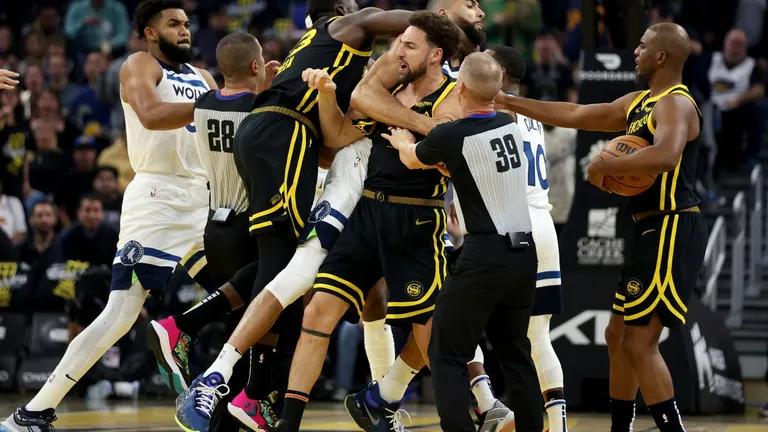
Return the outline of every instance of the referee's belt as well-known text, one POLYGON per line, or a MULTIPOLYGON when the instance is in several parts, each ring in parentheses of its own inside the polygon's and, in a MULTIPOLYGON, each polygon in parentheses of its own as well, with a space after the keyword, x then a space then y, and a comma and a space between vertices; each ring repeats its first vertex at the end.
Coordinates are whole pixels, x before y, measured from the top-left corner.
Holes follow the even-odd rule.
POLYGON ((431 199, 407 197, 386 194, 380 191, 375 191, 367 189, 364 189, 362 195, 363 197, 377 201, 390 203, 417 206, 423 206, 443 208, 445 204, 444 199, 431 199))
POLYGON ((652 216, 667 215, 671 215, 683 213, 700 213, 700 209, 697 205, 692 207, 682 209, 665 211, 666 210, 652 210, 634 213, 632 214, 632 218, 634 222, 638 222, 644 219, 652 216))
POLYGON ((283 107, 277 106, 266 106, 257 108, 251 111, 252 114, 255 114, 267 112, 271 112, 281 114, 290 117, 306 126, 312 132, 315 137, 320 137, 316 128, 313 122, 307 117, 301 113, 291 109, 283 107))

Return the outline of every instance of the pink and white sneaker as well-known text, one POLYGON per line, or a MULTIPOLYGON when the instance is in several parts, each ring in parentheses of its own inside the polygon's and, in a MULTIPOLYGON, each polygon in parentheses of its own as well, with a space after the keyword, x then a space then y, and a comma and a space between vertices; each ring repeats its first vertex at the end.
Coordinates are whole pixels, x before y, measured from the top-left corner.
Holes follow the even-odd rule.
POLYGON ((173 317, 170 316, 158 321, 152 320, 148 326, 148 333, 147 337, 149 346, 152 350, 156 359, 159 371, 164 381, 170 389, 180 395, 188 390, 190 379, 188 363, 188 355, 190 347, 191 337, 180 330, 177 326, 173 317))
POLYGON ((227 409, 231 415, 251 430, 257 432, 272 431, 277 421, 277 417, 274 411, 270 400, 256 400, 248 398, 244 389, 228 404, 227 409))

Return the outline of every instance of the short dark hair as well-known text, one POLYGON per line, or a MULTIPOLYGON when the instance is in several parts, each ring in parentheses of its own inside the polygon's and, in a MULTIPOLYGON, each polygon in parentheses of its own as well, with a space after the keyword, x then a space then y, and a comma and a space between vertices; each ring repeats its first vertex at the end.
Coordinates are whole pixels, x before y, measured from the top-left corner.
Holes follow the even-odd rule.
POLYGON ((109 172, 114 175, 115 178, 119 178, 119 173, 117 169, 114 166, 110 165, 101 165, 96 168, 95 176, 97 176, 102 172, 107 171, 105 172, 109 172))
POLYGON ((143 0, 136 8, 134 14, 134 24, 139 37, 139 38, 144 39, 144 29, 150 25, 150 21, 158 14, 164 10, 169 9, 183 9, 183 0, 143 0))
POLYGON ((218 44, 216 50, 216 58, 219 69, 225 78, 239 78, 247 76, 251 62, 261 54, 261 48, 256 37, 249 33, 240 31, 228 35, 221 39, 218 44))
POLYGON ((84 201, 90 201, 99 202, 102 206, 103 208, 103 201, 100 196, 99 196, 94 192, 87 192, 80 196, 80 198, 78 204, 78 208, 83 206, 84 201))
POLYGON ((494 53, 493 57, 506 72, 507 78, 510 82, 518 82, 522 80, 525 74, 526 68, 526 62, 521 52, 516 48, 509 46, 499 46, 492 49, 494 53))
POLYGON ((441 16, 429 11, 418 11, 413 14, 409 20, 409 25, 418 28, 426 33, 427 41, 432 45, 443 49, 443 60, 451 59, 459 44, 460 38, 459 29, 450 19, 445 16, 441 16))
POLYGON ((32 214, 34 214, 36 208, 40 205, 46 205, 51 207, 53 208, 55 214, 57 208, 54 202, 48 199, 41 199, 43 200, 35 201, 30 210, 29 216, 31 217, 32 214))
POLYGON ((314 22, 324 16, 332 16, 336 14, 336 9, 339 4, 339 0, 307 0, 307 14, 314 22))

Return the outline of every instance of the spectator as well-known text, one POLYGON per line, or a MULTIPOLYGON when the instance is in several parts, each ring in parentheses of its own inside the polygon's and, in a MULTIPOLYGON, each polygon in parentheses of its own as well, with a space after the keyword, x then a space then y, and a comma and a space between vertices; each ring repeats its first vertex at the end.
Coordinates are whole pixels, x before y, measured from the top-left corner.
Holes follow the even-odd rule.
POLYGON ((40 63, 28 63, 23 74, 23 80, 25 89, 21 94, 21 101, 24 108, 24 114, 26 119, 31 119, 33 104, 45 88, 44 74, 43 69, 40 63))
POLYGON ((19 70, 22 74, 26 74, 26 66, 32 63, 36 63, 40 64, 45 56, 47 49, 47 42, 44 35, 38 32, 34 32, 26 35, 24 42, 24 60, 20 66, 19 70))
POLYGON ((27 149, 31 147, 31 135, 29 131, 29 123, 24 116, 24 109, 20 102, 19 91, 16 87, 15 89, 0 91, 0 179, 4 184, 5 193, 21 198, 22 189, 24 158, 27 149))
POLYGON ((553 208, 550 212, 558 234, 567 222, 572 204, 575 191, 576 145, 576 139, 577 131, 574 129, 560 128, 544 125, 544 132, 546 147, 546 159, 547 179, 549 186, 549 198, 553 208))
POLYGON ((35 152, 28 153, 25 182, 23 186, 23 196, 27 208, 31 208, 35 201, 54 193, 59 186, 62 174, 67 172, 69 165, 67 156, 58 146, 58 140, 54 126, 44 122, 40 122, 32 127, 36 148, 35 152))
POLYGON ((67 57, 67 44, 66 39, 62 36, 51 36, 48 40, 48 46, 47 53, 49 57, 53 55, 59 55, 67 57))
POLYGON ((14 40, 13 33, 11 29, 8 25, 0 25, 0 55, 6 55, 14 51, 14 40))
POLYGON ((29 310, 60 310, 63 304, 61 300, 52 296, 50 289, 46 292, 38 291, 41 280, 45 278, 46 271, 53 265, 55 257, 55 247, 57 236, 54 228, 57 224, 56 209, 52 202, 43 200, 36 203, 30 212, 29 223, 31 231, 25 242, 17 247, 18 272, 26 276, 21 286, 17 287, 18 291, 12 293, 11 298, 14 309, 18 311, 29 310))
POLYGON ((81 136, 76 140, 72 155, 72 169, 63 177, 55 195, 55 201, 59 209, 59 216, 64 226, 68 226, 71 221, 75 219, 78 206, 82 196, 92 191, 93 182, 96 172, 97 146, 96 148, 95 138, 87 136, 81 136))
POLYGON ((216 48, 220 39, 228 34, 229 18, 226 14, 223 8, 221 8, 212 12, 208 18, 208 27, 200 30, 196 33, 193 41, 201 54, 204 61, 209 65, 213 65, 217 64, 216 57, 216 48))
POLYGON ((91 52, 86 57, 84 65, 84 71, 86 83, 80 86, 79 90, 72 103, 67 108, 67 117, 76 125, 82 129, 89 121, 94 120, 104 126, 109 126, 111 108, 109 104, 101 98, 102 75, 106 71, 107 61, 103 53, 97 52, 91 52))
POLYGON ((58 98, 60 105, 67 107, 72 105, 79 90, 78 86, 70 81, 71 64, 65 55, 49 53, 47 66, 48 68, 48 87, 58 98))
POLYGON ((101 92, 101 99, 111 105, 110 121, 113 139, 125 133, 125 120, 120 96, 119 79, 119 72, 122 65, 129 55, 135 52, 146 50, 146 40, 139 38, 137 31, 132 31, 128 43, 128 52, 110 63, 104 76, 101 92))
POLYGON ((120 192, 124 192, 127 186, 135 175, 130 163, 128 155, 126 137, 122 136, 115 139, 111 145, 103 150, 99 156, 97 163, 99 165, 106 165, 114 167, 118 172, 118 184, 120 192))
POLYGON ((115 255, 118 238, 117 232, 103 224, 103 209, 101 201, 94 195, 86 195, 81 198, 77 214, 78 221, 61 234, 60 241, 61 259, 66 260, 74 260, 86 262, 91 266, 111 265, 115 255))
POLYGON ((562 101, 577 102, 577 93, 574 87, 572 72, 566 58, 563 56, 561 48, 553 33, 542 33, 536 40, 534 44, 534 61, 532 66, 528 67, 526 77, 523 83, 526 88, 527 97, 547 101, 562 101))
POLYGON ((114 229, 119 232, 119 226, 122 203, 122 193, 120 190, 118 182, 118 173, 117 169, 111 166, 99 166, 96 171, 93 183, 93 190, 95 195, 102 201, 104 210, 104 224, 114 229))
POLYGON ((755 102, 765 95, 765 76, 755 60, 747 55, 747 36, 742 30, 732 29, 726 36, 722 52, 713 53, 708 73, 709 82, 711 86, 711 97, 714 104, 720 112, 720 122, 714 122, 721 127, 715 129, 717 148, 714 165, 714 170, 717 177, 722 170, 739 170, 745 157, 754 163, 761 141, 763 119, 757 119, 755 102))
POLYGON ((81 55, 93 51, 121 53, 127 43, 130 31, 130 23, 125 7, 117 0, 77 0, 70 3, 66 13, 65 22, 65 34, 72 43, 73 48, 77 54, 81 55))
POLYGON ((27 233, 26 220, 23 207, 20 200, 16 197, 7 195, 3 193, 3 185, 0 180, 0 229, 2 229, 15 245, 25 241, 27 233))
POLYGON ((37 99, 33 109, 31 125, 33 129, 39 124, 44 123, 52 127, 57 136, 57 141, 61 149, 65 151, 71 151, 75 141, 80 134, 80 129, 65 117, 62 112, 60 102, 54 93, 48 90, 44 90, 37 99))
POLYGON ((61 22, 61 17, 57 8, 53 5, 44 5, 41 8, 35 20, 23 27, 22 34, 38 33, 42 35, 47 39, 53 36, 62 35, 61 22))

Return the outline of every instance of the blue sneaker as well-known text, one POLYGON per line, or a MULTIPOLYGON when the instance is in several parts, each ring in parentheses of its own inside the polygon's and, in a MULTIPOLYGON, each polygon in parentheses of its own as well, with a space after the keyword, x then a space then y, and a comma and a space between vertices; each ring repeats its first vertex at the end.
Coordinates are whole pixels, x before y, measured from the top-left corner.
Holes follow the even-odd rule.
POLYGON ((381 397, 378 383, 375 382, 370 384, 367 388, 357 393, 348 395, 345 399, 344 404, 348 413, 359 427, 367 432, 407 432, 403 425, 403 415, 407 416, 410 422, 410 417, 406 411, 399 408, 401 402, 388 403, 381 397))
POLYGON ((206 376, 200 375, 190 384, 189 389, 177 409, 175 418, 178 425, 186 432, 208 432, 212 414, 221 397, 226 396, 230 391, 221 374, 215 372, 206 376))
POLYGON ((0 431, 7 432, 51 432, 55 430, 51 423, 55 421, 56 417, 54 413, 54 409, 50 408, 39 412, 26 410, 24 407, 20 407, 10 416, 0 424, 0 431))

